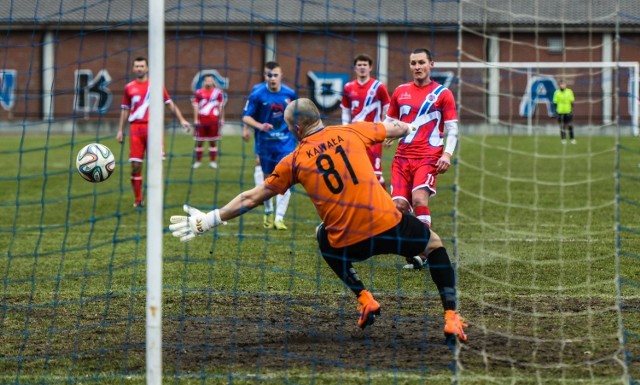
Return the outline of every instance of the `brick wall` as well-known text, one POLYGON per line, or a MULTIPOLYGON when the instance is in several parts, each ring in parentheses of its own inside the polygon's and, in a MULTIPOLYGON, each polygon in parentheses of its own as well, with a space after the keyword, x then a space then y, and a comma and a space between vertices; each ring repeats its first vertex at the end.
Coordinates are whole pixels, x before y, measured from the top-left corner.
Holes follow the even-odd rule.
MULTIPOLYGON (((101 31, 85 32, 62 30, 55 33, 55 117, 65 119, 73 116, 91 121, 118 119, 123 86, 131 79, 131 61, 135 56, 147 56, 147 31, 101 31), (112 94, 112 103, 106 114, 74 112, 75 84, 74 72, 79 69, 92 71, 94 75, 107 68, 112 81, 108 87, 112 94)), ((192 113, 190 102, 192 80, 200 69, 217 69, 221 75, 229 78, 227 121, 239 120, 247 97, 253 85, 262 81, 262 68, 264 59, 264 33, 256 31, 242 32, 206 31, 166 32, 166 87, 185 115, 191 121, 192 113)), ((373 32, 356 33, 347 31, 337 31, 330 34, 308 32, 304 33, 284 31, 277 32, 277 58, 283 69, 285 83, 293 87, 304 97, 311 96, 307 71, 344 73, 353 79, 352 58, 360 52, 368 53, 377 65, 377 34, 373 32)), ((28 31, 5 31, 0 56, 2 68, 18 70, 17 99, 11 114, 0 108, 0 120, 39 120, 42 115, 41 82, 43 33, 28 31)), ((565 34, 566 50, 560 54, 550 53, 546 46, 550 34, 504 33, 500 35, 501 61, 600 61, 602 38, 600 33, 565 34)), ((456 32, 439 31, 433 32, 411 31, 407 32, 389 32, 389 59, 388 87, 390 94, 397 85, 412 80, 408 61, 410 50, 419 47, 429 48, 434 53, 437 71, 439 62, 458 61, 458 36, 456 32)), ((602 112, 602 104, 597 92, 601 76, 597 69, 590 72, 568 68, 557 75, 567 78, 580 103, 575 105, 578 122, 594 124, 602 112)), ((460 111, 461 118, 469 122, 482 121, 486 108, 486 71, 477 71, 459 85, 452 85, 455 94, 459 86, 464 98, 460 111)), ((518 116, 518 102, 526 83, 526 75, 502 73, 500 92, 513 97, 501 97, 501 119, 519 124, 527 120, 518 116)), ((486 57, 487 43, 479 34, 463 34, 461 60, 470 61, 486 57)), ((624 34, 621 39, 620 52, 621 60, 636 60, 640 55, 640 34, 624 34)), ((539 109, 535 120, 548 123, 545 110, 539 109)), ((332 119, 339 119, 339 110, 329 114, 332 119)))

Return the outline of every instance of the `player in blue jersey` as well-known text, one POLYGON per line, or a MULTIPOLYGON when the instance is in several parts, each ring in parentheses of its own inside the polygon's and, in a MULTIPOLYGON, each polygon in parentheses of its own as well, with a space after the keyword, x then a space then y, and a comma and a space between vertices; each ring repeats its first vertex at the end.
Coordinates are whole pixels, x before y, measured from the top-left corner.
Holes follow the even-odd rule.
MULTIPOLYGON (((243 122, 242 137, 245 142, 249 142, 251 136, 251 132, 255 133, 254 134, 254 146, 255 164, 253 178, 254 176, 254 182, 256 186, 264 183, 265 178, 260 164, 260 160, 258 156, 258 152, 257 147, 258 143, 255 139, 256 134, 257 130, 249 126, 243 122)), ((260 82, 262 83, 255 84, 252 88, 251 94, 257 89, 264 85, 264 82, 260 82)))
MULTIPOLYGON (((264 71, 265 82, 254 88, 245 107, 243 115, 243 122, 255 130, 256 149, 264 176, 269 176, 273 171, 277 163, 294 149, 297 144, 297 140, 289 130, 284 118, 284 112, 287 105, 298 97, 295 91, 282 83, 282 69, 278 63, 271 61, 265 64, 264 71)), ((274 221, 273 204, 271 200, 265 201, 264 228, 270 228, 274 227, 278 230, 287 230, 283 220, 290 198, 290 193, 288 189, 285 194, 276 196, 276 209, 274 221)))

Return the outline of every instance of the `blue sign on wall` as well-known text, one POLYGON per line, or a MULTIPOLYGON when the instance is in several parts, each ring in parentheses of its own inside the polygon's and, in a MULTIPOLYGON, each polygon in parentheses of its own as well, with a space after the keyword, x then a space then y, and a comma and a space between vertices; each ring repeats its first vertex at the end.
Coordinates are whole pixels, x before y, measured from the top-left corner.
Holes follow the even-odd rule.
POLYGON ((307 74, 308 81, 310 89, 310 99, 325 112, 330 112, 339 108, 342 98, 343 90, 345 85, 349 80, 350 73, 315 73, 310 70, 307 74))
POLYGON ((13 108, 15 101, 15 95, 17 72, 16 70, 0 70, 0 104, 5 111, 9 111, 13 108))
POLYGON ((551 77, 533 76, 529 80, 527 87, 521 101, 519 111, 520 116, 525 117, 530 117, 534 116, 537 105, 540 104, 546 105, 548 116, 551 117, 555 115, 555 106, 553 102, 553 96, 556 89, 558 88, 555 79, 551 77))

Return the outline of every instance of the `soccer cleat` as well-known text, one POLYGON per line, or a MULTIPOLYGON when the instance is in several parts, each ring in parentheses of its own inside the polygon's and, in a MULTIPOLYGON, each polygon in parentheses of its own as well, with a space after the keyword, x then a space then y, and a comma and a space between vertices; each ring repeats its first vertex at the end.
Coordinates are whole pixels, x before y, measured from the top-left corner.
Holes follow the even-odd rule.
POLYGON ((284 223, 282 219, 278 219, 274 221, 274 226, 276 230, 286 230, 288 229, 286 225, 284 223))
POLYGON ((564 139, 562 139, 561 142, 562 144, 566 144, 566 140, 564 139))
POLYGON ((380 304, 375 300, 370 292, 366 290, 362 290, 358 298, 359 305, 358 309, 360 313, 360 317, 358 321, 358 327, 362 329, 369 325, 372 325, 375 321, 375 317, 380 315, 380 304))
POLYGON ((209 163, 209 167, 213 169, 217 169, 218 167, 217 163, 214 161, 212 161, 209 163))
POLYGON ((577 143, 575 139, 571 139, 570 142, 572 144, 576 144, 577 143))
POLYGON ((423 268, 424 266, 424 261, 421 256, 414 256, 412 257, 406 257, 407 264, 403 266, 403 269, 412 269, 419 270, 423 268))
POLYGON ((265 215, 264 213, 263 224, 264 228, 268 229, 273 228, 274 223, 273 218, 273 213, 266 213, 265 215))
POLYGON ((192 167, 193 169, 197 169, 201 167, 202 163, 199 161, 197 161, 193 163, 192 167))
POLYGON ((468 326, 464 321, 464 320, 456 311, 452 310, 445 310, 445 322, 444 333, 447 340, 457 338, 460 342, 465 343, 467 342, 468 338, 463 329, 468 326))
POLYGON ((144 206, 143 201, 136 201, 135 203, 134 201, 133 207, 136 208, 143 208, 144 206))

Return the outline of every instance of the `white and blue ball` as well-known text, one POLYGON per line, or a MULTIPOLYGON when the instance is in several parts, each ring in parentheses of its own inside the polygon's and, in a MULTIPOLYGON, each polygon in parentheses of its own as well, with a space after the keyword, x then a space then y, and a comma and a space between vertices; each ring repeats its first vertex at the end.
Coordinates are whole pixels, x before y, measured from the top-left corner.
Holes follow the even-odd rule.
POLYGON ((114 171, 115 167, 115 159, 113 154, 107 146, 97 143, 91 143, 82 148, 78 153, 76 160, 76 166, 79 173, 85 180, 94 183, 102 182, 109 178, 114 171))

